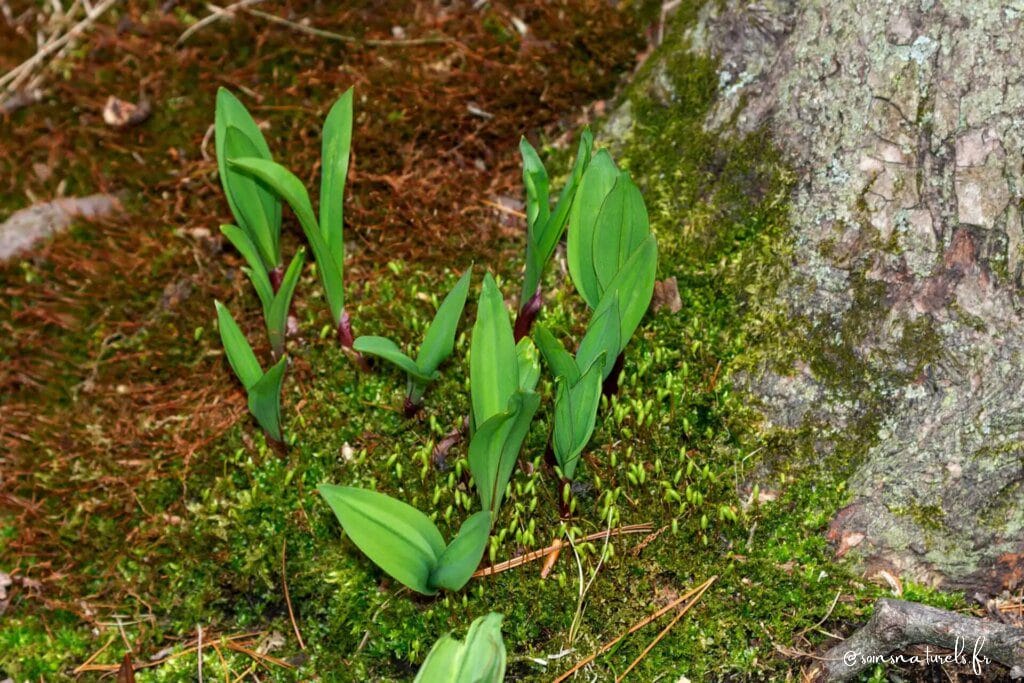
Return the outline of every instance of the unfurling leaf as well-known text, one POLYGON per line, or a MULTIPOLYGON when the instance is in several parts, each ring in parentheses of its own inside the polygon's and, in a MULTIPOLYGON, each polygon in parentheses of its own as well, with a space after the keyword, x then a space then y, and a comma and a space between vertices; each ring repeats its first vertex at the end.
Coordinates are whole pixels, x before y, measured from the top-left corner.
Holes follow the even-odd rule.
POLYGON ((350 156, 353 115, 353 91, 350 87, 333 105, 324 122, 321 156, 321 180, 319 218, 320 229, 331 255, 332 263, 344 263, 343 206, 343 201, 350 156))
POLYGON ((600 301, 600 289, 593 263, 598 216, 606 198, 619 176, 619 172, 607 150, 602 149, 594 155, 582 178, 569 214, 567 242, 567 261, 571 277, 580 294, 592 309, 600 301))
POLYGON ((488 272, 484 278, 471 340, 470 377, 473 425, 479 426, 494 416, 505 411, 519 384, 519 374, 516 349, 508 314, 500 291, 492 275, 488 272))
POLYGON ((431 649, 413 683, 503 683, 506 669, 506 651, 501 633, 502 616, 495 612, 475 620, 470 627, 464 642, 456 639, 449 633, 441 637, 431 649))
POLYGON ((459 321, 465 306, 472 275, 472 267, 469 267, 440 304, 433 320, 426 332, 416 360, 424 375, 432 375, 437 369, 451 354, 453 350, 459 321))
POLYGON ((597 411, 600 404, 601 387, 605 357, 602 353, 590 366, 575 383, 570 383, 567 379, 559 378, 555 403, 552 445, 555 456, 563 475, 568 479, 572 479, 580 455, 590 439, 594 429, 597 411))
POLYGON ((510 399, 505 411, 492 416, 480 425, 471 438, 468 457, 470 468, 481 502, 481 507, 496 516, 524 440, 529 430, 530 424, 540 404, 540 396, 535 393, 516 392, 510 399))

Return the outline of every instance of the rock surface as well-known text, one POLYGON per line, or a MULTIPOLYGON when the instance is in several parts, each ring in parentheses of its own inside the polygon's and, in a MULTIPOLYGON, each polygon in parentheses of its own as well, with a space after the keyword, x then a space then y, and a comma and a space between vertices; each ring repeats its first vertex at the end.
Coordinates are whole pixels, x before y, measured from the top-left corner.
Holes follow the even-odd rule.
POLYGON ((120 202, 114 195, 95 194, 78 198, 62 198, 46 202, 41 202, 15 212, 5 221, 0 224, 0 261, 28 252, 37 243, 55 234, 65 230, 78 218, 95 220, 121 210, 120 202))
MULTIPOLYGON (((696 26, 687 27, 689 47, 719 59, 718 101, 705 125, 728 134, 768 131, 799 176, 791 207, 794 261, 781 300, 791 317, 805 321, 825 355, 800 359, 788 373, 765 369, 748 377, 749 388, 761 397, 769 423, 790 428, 813 422, 840 439, 846 426, 874 414, 850 488, 852 502, 833 519, 830 537, 866 564, 939 585, 996 591, 1024 584, 1024 331, 1020 293, 1024 256, 1021 208, 1024 137, 1024 5, 956 0, 893 0, 881 3, 763 1, 707 3, 696 26)), ((629 112, 612 119, 612 131, 621 131, 629 112)))

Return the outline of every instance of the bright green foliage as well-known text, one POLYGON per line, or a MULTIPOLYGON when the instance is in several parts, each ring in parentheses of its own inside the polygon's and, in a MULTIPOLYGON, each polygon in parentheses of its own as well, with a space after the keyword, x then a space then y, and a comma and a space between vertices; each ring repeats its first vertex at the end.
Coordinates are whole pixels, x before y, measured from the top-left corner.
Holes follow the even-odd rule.
POLYGON ((242 103, 226 89, 220 88, 217 95, 215 117, 215 147, 219 175, 223 189, 236 223, 252 245, 252 254, 243 252, 244 256, 254 270, 259 263, 265 273, 281 265, 280 245, 281 205, 277 197, 261 182, 232 168, 229 162, 242 156, 271 160, 271 154, 262 133, 242 103))
POLYGON ((528 227, 526 261, 520 307, 524 307, 537 290, 546 265, 550 260, 565 230, 581 179, 590 162, 593 136, 588 127, 582 132, 574 167, 560 195, 553 212, 549 209, 549 176, 536 151, 524 137, 520 143, 520 150, 523 161, 523 179, 526 192, 527 221, 528 227))
POLYGON ((305 249, 300 249, 293 258, 286 271, 277 292, 275 294, 270 278, 258 260, 254 260, 255 253, 251 240, 239 227, 231 225, 221 225, 221 231, 243 256, 249 264, 248 268, 243 268, 253 285, 261 302, 269 340, 275 357, 281 357, 284 352, 288 315, 295 289, 305 261, 305 249))
POLYGON ((449 633, 437 641, 430 651, 413 683, 500 683, 504 680, 506 665, 506 653, 501 631, 502 614, 491 613, 477 619, 471 624, 464 642, 456 639, 449 633))
POLYGON ((381 493, 360 488, 321 484, 318 489, 355 545, 385 572, 404 585, 421 594, 434 595, 442 588, 456 592, 465 585, 480 562, 489 537, 490 515, 487 511, 477 512, 467 520, 451 543, 446 546, 442 535, 427 516, 412 506, 381 493))
POLYGON ((266 158, 252 156, 231 158, 229 166, 263 184, 292 208, 311 247, 335 326, 341 323, 344 306, 343 271, 344 263, 343 218, 342 204, 350 151, 352 119, 352 93, 351 88, 334 104, 324 124, 321 165, 322 171, 319 221, 313 210, 308 193, 301 180, 283 166, 266 158))
POLYGON ((536 349, 527 337, 515 344, 509 319, 501 293, 491 274, 487 273, 484 279, 471 341, 470 378, 473 433, 469 448, 469 464, 484 509, 496 514, 520 450, 541 400, 534 390, 539 377, 539 366, 536 349))
POLYGON ((225 306, 218 301, 215 302, 221 339, 230 365, 242 383, 247 392, 249 410, 269 436, 278 442, 282 441, 280 406, 280 398, 284 372, 288 361, 284 356, 265 373, 263 371, 248 341, 225 306))
MULTIPOLYGON (((579 293, 591 308, 597 308, 617 277, 624 271, 638 269, 643 277, 631 283, 635 287, 640 287, 637 297, 642 296, 645 282, 649 273, 652 288, 657 259, 655 246, 653 258, 645 244, 652 239, 648 215, 642 196, 625 171, 618 170, 607 151, 602 149, 594 157, 583 176, 577 198, 570 211, 567 245, 568 263, 571 277, 579 293), (637 261, 632 261, 633 256, 643 249, 646 255, 637 261)), ((622 310, 625 315, 628 308, 623 302, 622 310)))
POLYGON ((364 336, 356 339, 353 346, 356 351, 376 356, 392 363, 407 373, 410 404, 417 405, 421 403, 423 393, 427 385, 439 376, 437 369, 453 352, 458 325, 466 302, 473 268, 469 268, 441 303, 433 320, 427 330, 415 361, 403 353, 393 341, 379 336, 364 336))
POLYGON ((511 397, 506 411, 492 416, 477 428, 471 439, 468 458, 471 472, 484 510, 489 510, 496 516, 523 443, 528 433, 531 422, 540 404, 540 396, 534 392, 516 391, 511 397))

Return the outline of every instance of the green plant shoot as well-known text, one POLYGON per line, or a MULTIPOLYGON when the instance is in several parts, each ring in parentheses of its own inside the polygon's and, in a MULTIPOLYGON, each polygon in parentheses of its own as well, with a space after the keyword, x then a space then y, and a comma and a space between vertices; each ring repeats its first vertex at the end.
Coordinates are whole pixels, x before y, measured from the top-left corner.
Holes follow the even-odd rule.
POLYGON ((280 248, 281 206, 279 199, 261 182, 231 167, 230 160, 247 157, 271 160, 271 154, 261 131, 243 104, 225 88, 220 88, 217 93, 215 113, 215 149, 221 183, 236 224, 252 245, 251 254, 243 254, 251 268, 262 270, 271 282, 274 292, 279 287, 282 274, 282 262, 280 248))
POLYGON ((458 591, 468 582, 481 560, 488 541, 491 521, 488 511, 477 512, 466 520, 452 541, 446 545, 440 532, 427 516, 412 506, 379 492, 358 488, 323 484, 317 487, 353 543, 383 571, 410 589, 425 595, 434 595, 440 590, 458 591))
POLYGON ((421 405, 424 392, 429 384, 439 376, 438 367, 452 354, 459 322, 467 299, 472 272, 471 266, 446 296, 440 305, 432 322, 427 330, 415 361, 404 353, 395 342, 381 336, 363 336, 356 339, 353 346, 356 351, 376 356, 390 362, 406 372, 407 377, 408 393, 405 404, 405 412, 409 416, 415 413, 421 405))
POLYGON ((261 303, 270 344, 275 358, 279 358, 283 355, 287 329, 287 320, 296 286, 305 260, 305 249, 300 249, 293 258, 276 288, 266 272, 255 258, 254 247, 246 234, 239 227, 231 225, 222 225, 221 231, 243 256, 249 265, 243 269, 251 281, 261 303))
POLYGON ((502 683, 505 677, 506 663, 506 651, 501 632, 502 614, 491 613, 473 621, 467 633, 465 641, 459 641, 449 633, 441 637, 430 650, 413 683, 502 683))
POLYGON ((545 267, 550 260, 565 230, 580 182, 590 162, 593 136, 588 126, 582 133, 575 162, 571 173, 560 194, 554 210, 550 211, 549 180, 547 171, 535 150, 525 138, 521 139, 520 148, 523 164, 523 179, 526 192, 527 224, 527 241, 526 260, 519 308, 514 328, 514 337, 517 341, 527 336, 540 309, 542 300, 541 281, 545 267))
POLYGON ((530 338, 524 338, 516 345, 503 298, 491 273, 486 273, 484 280, 471 342, 470 375, 473 432, 469 449, 469 463, 483 508, 496 515, 523 442, 540 403, 540 397, 534 390, 539 377, 539 364, 537 352, 530 338))
POLYGON ((287 362, 285 357, 280 358, 268 371, 264 373, 248 341, 225 306, 216 300, 215 305, 217 313, 220 335, 229 363, 246 390, 249 410, 270 438, 282 443, 280 400, 283 378, 287 362))
POLYGON ((264 184, 278 197, 289 205, 297 217, 317 263, 317 268, 340 343, 346 348, 352 349, 354 341, 350 321, 345 310, 343 279, 344 262, 343 199, 350 153, 352 125, 352 90, 348 89, 333 105, 324 122, 321 157, 321 179, 319 217, 314 213, 308 193, 301 180, 282 165, 265 158, 254 157, 232 158, 228 165, 264 184))

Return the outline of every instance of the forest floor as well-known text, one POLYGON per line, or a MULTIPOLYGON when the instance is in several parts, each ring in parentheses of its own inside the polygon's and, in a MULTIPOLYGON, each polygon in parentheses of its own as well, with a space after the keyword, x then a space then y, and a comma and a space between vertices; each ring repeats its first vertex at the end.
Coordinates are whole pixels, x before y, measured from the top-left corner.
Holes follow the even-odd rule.
MULTIPOLYGON (((128 653, 141 680, 194 680, 199 666, 211 680, 409 680, 436 638, 490 611, 502 612, 512 678, 548 681, 685 591, 717 576, 708 592, 632 671, 631 681, 795 678, 811 652, 863 621, 890 586, 869 582, 835 562, 825 536, 854 456, 839 449, 827 463, 815 457, 808 433, 764 430, 731 379, 761 360, 760 349, 793 341, 767 303, 786 256, 788 174, 763 136, 721 141, 700 126, 717 86, 714 64, 697 58, 677 67, 679 98, 666 108, 639 88, 623 90, 647 53, 652 14, 589 0, 530 1, 510 7, 495 3, 357 2, 338 12, 321 3, 273 3, 260 9, 297 22, 290 27, 247 12, 210 24, 176 45, 183 32, 210 11, 201 3, 126 3, 95 27, 85 43, 55 65, 45 100, 11 115, 0 132, 0 219, 40 198, 110 192, 122 197, 125 212, 97 223, 81 223, 0 271, 0 570, 13 580, 0 600, 0 678, 31 681, 114 673, 128 653), (215 91, 222 85, 238 94, 261 123, 273 152, 312 187, 318 175, 319 124, 337 95, 354 85, 356 120, 346 207, 347 289, 356 331, 413 342, 456 277, 471 264, 496 272, 510 302, 523 264, 519 135, 531 138, 557 176, 566 170, 581 125, 599 121, 613 97, 628 97, 646 132, 618 151, 646 196, 660 248, 659 278, 677 277, 682 309, 649 314, 628 349, 621 392, 602 408, 572 520, 560 521, 555 481, 541 464, 551 410, 543 406, 527 444, 498 528, 506 531, 486 560, 494 562, 621 525, 645 524, 650 531, 611 539, 612 555, 599 562, 604 541, 580 542, 541 577, 541 561, 473 581, 460 595, 417 599, 387 581, 346 539, 314 488, 324 481, 377 487, 439 514, 442 528, 465 517, 465 442, 435 451, 468 411, 466 334, 414 421, 401 416, 404 379, 387 367, 360 374, 335 346, 315 277, 308 269, 300 284, 283 409, 291 446, 282 454, 270 449, 246 412, 244 395, 227 366, 213 320, 213 299, 225 300, 253 339, 261 339, 259 307, 218 227, 229 220, 210 139, 215 91), (113 130, 100 115, 110 96, 152 102, 152 117, 136 127, 113 130)), ((583 313, 560 264, 547 275, 544 322, 565 337, 579 333, 583 313)), ((668 618, 634 634, 588 667, 587 680, 615 680, 655 637, 668 618)), ((29 33, 0 21, 0 73, 33 54, 29 33)), ((903 597, 962 609, 961 600, 904 582, 903 597)), ((286 216, 286 254, 298 245, 298 227, 286 216)))

